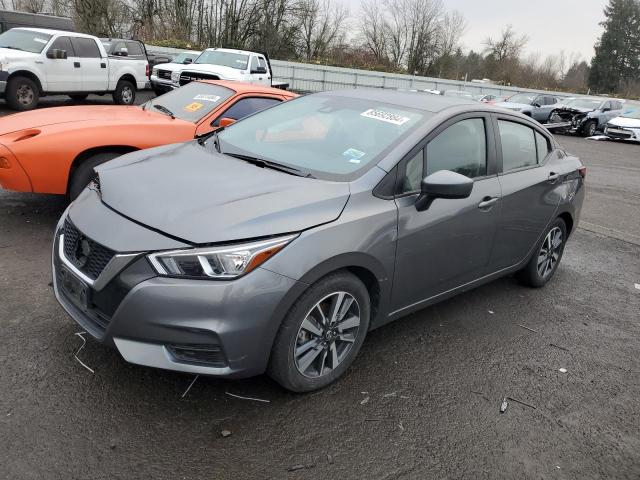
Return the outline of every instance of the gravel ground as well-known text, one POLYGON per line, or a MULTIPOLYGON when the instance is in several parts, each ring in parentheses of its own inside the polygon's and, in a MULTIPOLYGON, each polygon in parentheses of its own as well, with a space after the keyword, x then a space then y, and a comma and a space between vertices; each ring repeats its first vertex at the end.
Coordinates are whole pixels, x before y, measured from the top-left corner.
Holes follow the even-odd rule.
POLYGON ((253 478, 294 479, 336 478, 407 479, 443 478, 470 479, 561 479, 640 478, 640 291, 633 286, 640 281, 640 146, 559 137, 568 150, 580 155, 588 168, 588 189, 581 226, 571 239, 554 280, 543 290, 522 288, 511 278, 502 279, 372 332, 354 366, 340 382, 308 396, 288 394, 265 376, 234 382, 200 377, 182 399, 194 377, 129 365, 117 353, 90 340, 78 356, 96 372, 93 375, 72 358, 82 342, 74 333, 79 330, 55 302, 50 286, 50 244, 53 227, 65 204, 60 197, 0 192, 0 479, 144 479, 253 478), (270 400, 266 403, 233 398, 228 393, 270 400), (502 398, 511 396, 506 413, 500 414, 502 398))

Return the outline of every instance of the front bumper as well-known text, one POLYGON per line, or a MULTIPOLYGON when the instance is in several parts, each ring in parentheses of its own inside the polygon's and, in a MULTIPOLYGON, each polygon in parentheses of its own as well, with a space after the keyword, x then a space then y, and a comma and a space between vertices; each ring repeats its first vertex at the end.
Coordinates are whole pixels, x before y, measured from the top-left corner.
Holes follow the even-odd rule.
POLYGON ((154 91, 159 92, 165 93, 174 89, 172 85, 171 80, 162 79, 154 75, 152 75, 150 79, 151 83, 151 87, 154 91))
POLYGON ((87 301, 81 305, 66 293, 62 284, 63 276, 70 273, 84 281, 73 269, 73 265, 63 254, 60 225, 54 240, 52 260, 54 293, 58 301, 72 318, 98 341, 117 348, 125 360, 131 363, 170 370, 200 374, 231 377, 247 377, 263 373, 268 363, 271 347, 281 321, 290 304, 289 297, 302 291, 304 284, 261 268, 256 269, 248 275, 232 281, 193 280, 158 277, 143 254, 132 254, 122 262, 123 267, 108 280, 96 285, 101 276, 88 288, 87 301), (199 356, 204 350, 207 360, 199 356))
POLYGON ((625 140, 640 141, 640 129, 634 129, 622 127, 607 125, 604 131, 605 135, 613 139, 621 140, 625 140))

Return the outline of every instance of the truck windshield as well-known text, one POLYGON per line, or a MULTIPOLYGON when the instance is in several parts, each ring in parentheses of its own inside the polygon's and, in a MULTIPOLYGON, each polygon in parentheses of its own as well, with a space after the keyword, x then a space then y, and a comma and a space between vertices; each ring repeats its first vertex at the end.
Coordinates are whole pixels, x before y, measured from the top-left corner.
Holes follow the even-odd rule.
POLYGON ((244 54, 233 53, 214 50, 206 50, 195 60, 194 64, 209 64, 229 67, 240 70, 244 70, 247 68, 249 56, 244 54))
POLYGON ((169 111, 176 117, 183 120, 196 123, 202 119, 234 94, 232 90, 222 86, 199 82, 193 82, 151 100, 142 105, 142 109, 156 112, 169 111), (164 109, 155 107, 156 106, 165 108, 164 109))
POLYGON ((6 32, 5 32, 0 35, 0 48, 6 48, 24 51, 34 53, 41 53, 44 48, 48 43, 52 36, 52 35, 30 30, 12 29, 6 32))
POLYGON ((328 94, 314 94, 289 101, 247 117, 219 133, 217 138, 221 153, 255 157, 294 168, 321 179, 346 181, 359 177, 432 114, 428 112, 368 99, 360 99, 328 94))

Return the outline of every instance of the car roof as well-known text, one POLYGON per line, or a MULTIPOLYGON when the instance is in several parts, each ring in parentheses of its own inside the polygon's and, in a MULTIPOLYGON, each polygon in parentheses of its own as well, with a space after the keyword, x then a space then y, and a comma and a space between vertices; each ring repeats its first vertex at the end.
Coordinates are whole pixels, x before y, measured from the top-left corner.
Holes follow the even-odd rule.
POLYGON ((236 92, 237 93, 267 93, 287 96, 292 98, 298 96, 296 93, 271 87, 252 84, 235 81, 215 80, 196 80, 201 83, 206 83, 223 86, 236 92))
POLYGON ((241 54, 250 55, 255 52, 241 50, 224 48, 209 48, 205 50, 208 51, 217 51, 231 53, 241 54))
POLYGON ((30 31, 47 34, 51 35, 62 34, 69 36, 83 37, 90 38, 95 38, 91 35, 67 31, 63 30, 58 30, 41 28, 29 27, 17 27, 10 30, 23 30, 30 31))
POLYGON ((423 92, 398 91, 389 89, 375 89, 364 88, 360 89, 337 90, 320 93, 323 95, 347 97, 386 103, 402 107, 422 110, 434 113, 437 113, 451 107, 466 105, 474 106, 476 108, 484 109, 483 105, 469 98, 451 97, 439 95, 427 95, 423 92))

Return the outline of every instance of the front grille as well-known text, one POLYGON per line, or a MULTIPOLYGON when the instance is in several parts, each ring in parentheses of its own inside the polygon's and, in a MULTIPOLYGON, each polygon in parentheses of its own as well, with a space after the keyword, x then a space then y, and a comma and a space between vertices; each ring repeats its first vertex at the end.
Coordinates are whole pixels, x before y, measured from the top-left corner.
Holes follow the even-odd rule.
POLYGON ((158 73, 158 77, 162 79, 171 80, 171 76, 172 72, 170 71, 164 70, 160 70, 159 68, 158 73))
POLYGON ((219 76, 216 75, 192 73, 185 73, 183 72, 180 76, 179 82, 180 86, 185 85, 193 81, 202 80, 219 80, 219 76))
POLYGON ((84 236, 67 218, 64 223, 64 253, 67 259, 79 270, 93 280, 99 276, 109 262, 114 257, 115 252, 84 236))

